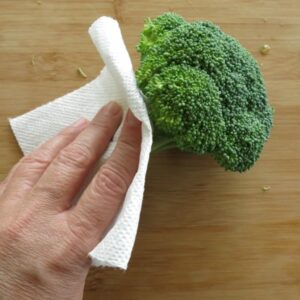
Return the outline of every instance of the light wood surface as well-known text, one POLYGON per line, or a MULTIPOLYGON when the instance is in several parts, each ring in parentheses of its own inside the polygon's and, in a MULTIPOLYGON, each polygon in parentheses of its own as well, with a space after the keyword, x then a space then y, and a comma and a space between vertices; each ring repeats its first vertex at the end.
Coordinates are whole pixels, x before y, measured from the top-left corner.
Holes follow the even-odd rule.
POLYGON ((103 65, 87 33, 88 26, 99 16, 106 15, 115 17, 120 21, 125 40, 136 67, 139 61, 135 48, 144 18, 154 16, 168 10, 177 12, 190 20, 209 19, 220 25, 225 31, 238 38, 257 58, 261 65, 266 81, 270 101, 276 110, 274 130, 260 160, 252 170, 244 174, 224 172, 210 157, 199 157, 174 151, 153 156, 150 163, 140 226, 131 262, 127 273, 116 270, 93 270, 88 278, 87 290, 84 299, 153 300, 199 300, 296 300, 300 299, 300 74, 300 0, 222 0, 156 1, 42 0, 40 4, 30 0, 0 0, 0 178, 1 180, 21 155, 8 124, 7 118, 24 113, 60 95, 79 87, 96 76, 103 65), (266 43, 272 47, 268 56, 259 55, 259 47, 266 43), (88 79, 81 78, 76 71, 78 65, 88 74, 88 79), (262 192, 262 186, 271 186, 270 191, 262 192), (32 66, 31 59, 34 54, 36 63, 32 66))

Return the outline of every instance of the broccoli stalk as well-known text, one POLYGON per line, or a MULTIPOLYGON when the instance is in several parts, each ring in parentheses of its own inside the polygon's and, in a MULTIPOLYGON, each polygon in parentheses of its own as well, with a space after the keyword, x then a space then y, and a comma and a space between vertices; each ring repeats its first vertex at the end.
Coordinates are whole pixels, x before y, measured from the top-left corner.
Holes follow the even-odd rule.
POLYGON ((213 156, 224 169, 241 172, 247 170, 256 162, 269 135, 272 124, 272 109, 268 103, 263 78, 256 62, 249 52, 236 40, 223 32, 214 24, 206 21, 189 23, 179 16, 173 13, 166 13, 152 20, 147 20, 137 48, 141 55, 141 64, 136 73, 137 83, 144 96, 154 131, 154 137, 153 152, 174 148, 199 154, 207 153, 213 156))
POLYGON ((177 148, 177 145, 174 139, 170 137, 158 137, 156 136, 152 146, 151 152, 154 153, 160 152, 166 150, 173 149, 177 148))

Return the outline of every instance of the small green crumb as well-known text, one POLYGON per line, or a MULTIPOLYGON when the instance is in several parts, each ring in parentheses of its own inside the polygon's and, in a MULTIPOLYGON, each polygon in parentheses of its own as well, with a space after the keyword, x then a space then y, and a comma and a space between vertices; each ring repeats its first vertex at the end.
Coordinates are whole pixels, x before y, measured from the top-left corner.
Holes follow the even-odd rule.
POLYGON ((84 77, 82 78, 87 78, 88 77, 86 73, 83 71, 81 67, 78 67, 77 70, 80 76, 84 77))
POLYGON ((260 49, 260 53, 264 55, 268 54, 270 52, 271 48, 268 44, 264 44, 260 49))
POLYGON ((270 186, 264 186, 262 189, 263 192, 269 191, 271 188, 270 186))

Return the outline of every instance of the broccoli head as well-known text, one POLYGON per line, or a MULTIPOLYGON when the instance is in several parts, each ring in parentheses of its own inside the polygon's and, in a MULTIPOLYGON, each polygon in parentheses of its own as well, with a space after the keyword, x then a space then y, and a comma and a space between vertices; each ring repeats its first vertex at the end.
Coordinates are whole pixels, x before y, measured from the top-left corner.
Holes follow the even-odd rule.
POLYGON ((153 126, 154 132, 154 139, 153 150, 158 151, 176 147, 182 150, 202 154, 207 153, 213 156, 224 169, 241 172, 247 170, 256 162, 269 135, 272 124, 273 111, 268 103, 263 79, 257 63, 251 55, 237 40, 221 31, 215 24, 207 21, 187 22, 181 17, 173 13, 166 13, 152 20, 147 20, 137 48, 141 55, 141 63, 136 73, 137 83, 144 96, 153 126))

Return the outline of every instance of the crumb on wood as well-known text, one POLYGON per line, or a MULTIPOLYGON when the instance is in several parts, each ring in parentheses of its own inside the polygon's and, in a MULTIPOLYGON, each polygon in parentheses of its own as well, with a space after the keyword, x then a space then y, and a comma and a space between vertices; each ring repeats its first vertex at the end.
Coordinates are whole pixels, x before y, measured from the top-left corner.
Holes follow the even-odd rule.
POLYGON ((261 45, 260 52, 262 55, 265 55, 269 53, 271 49, 270 45, 266 44, 265 43, 262 47, 261 45))
POLYGON ((78 67, 77 70, 78 73, 81 77, 86 78, 88 77, 86 73, 85 73, 81 67, 78 67))
POLYGON ((35 55, 32 55, 31 59, 31 63, 33 67, 36 63, 36 59, 35 55))
POLYGON ((263 188, 262 186, 262 191, 265 192, 270 190, 272 188, 269 186, 264 186, 263 188))
POLYGON ((42 2, 43 1, 39 0, 35 2, 39 5, 43 4, 42 3, 42 2))

